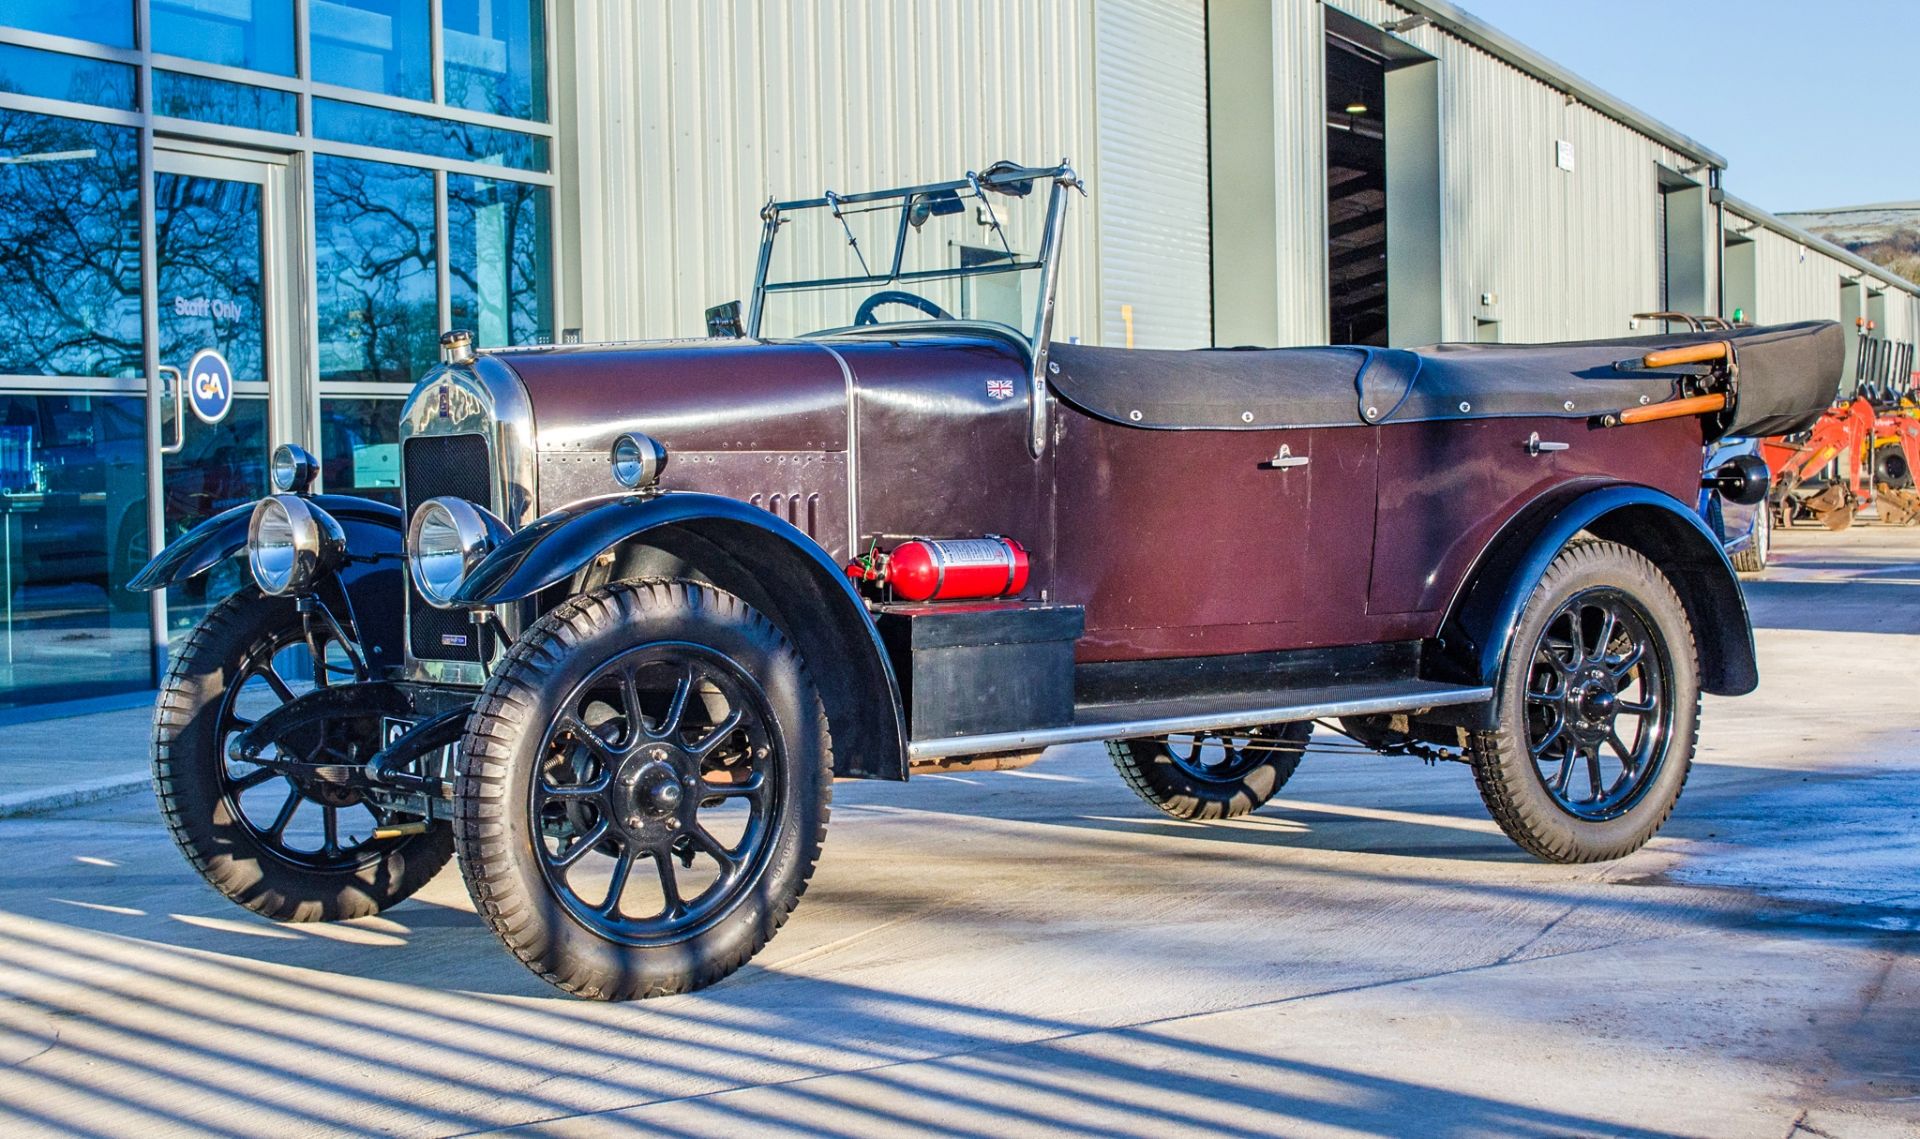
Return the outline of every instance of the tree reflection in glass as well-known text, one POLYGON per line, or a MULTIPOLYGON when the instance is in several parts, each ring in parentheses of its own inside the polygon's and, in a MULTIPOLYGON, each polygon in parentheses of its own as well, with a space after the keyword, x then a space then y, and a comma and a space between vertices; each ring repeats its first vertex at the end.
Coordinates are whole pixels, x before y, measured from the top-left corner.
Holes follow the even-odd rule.
POLYGON ((516 182, 452 175, 448 177, 449 284, 453 326, 474 330, 479 345, 494 346, 552 342, 549 197, 546 188, 516 182))
POLYGON ((434 179, 430 172, 409 167, 324 156, 315 157, 315 214, 321 377, 328 380, 412 382, 434 362, 437 340, 434 179))
POLYGON ((137 137, 133 129, 0 109, 0 374, 118 377, 138 374, 141 368, 141 314, 139 288, 139 171, 137 137))

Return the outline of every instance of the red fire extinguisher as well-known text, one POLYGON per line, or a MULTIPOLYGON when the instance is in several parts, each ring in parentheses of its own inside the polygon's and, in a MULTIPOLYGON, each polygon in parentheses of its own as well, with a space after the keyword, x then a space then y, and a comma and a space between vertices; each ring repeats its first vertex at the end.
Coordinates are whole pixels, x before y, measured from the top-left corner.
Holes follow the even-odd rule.
POLYGON ((857 581, 880 583, 904 600, 915 601, 999 598, 1018 594, 1027 584, 1030 566, 1025 547, 1013 538, 991 535, 986 537, 942 540, 914 538, 884 553, 876 548, 865 557, 848 566, 848 575, 857 581))

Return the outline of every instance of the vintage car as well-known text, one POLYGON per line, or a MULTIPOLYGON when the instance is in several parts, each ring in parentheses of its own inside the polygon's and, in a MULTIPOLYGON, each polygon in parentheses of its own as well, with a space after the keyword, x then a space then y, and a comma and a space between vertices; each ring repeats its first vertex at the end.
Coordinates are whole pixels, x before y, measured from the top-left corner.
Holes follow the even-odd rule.
MULTIPOLYGON (((751 301, 711 309, 706 340, 480 351, 455 331, 403 410, 400 508, 316 491, 314 460, 294 446, 276 451, 272 496, 220 515, 159 554, 135 584, 159 589, 244 552, 254 580, 175 646, 154 721, 154 778, 168 825, 193 866, 236 902, 277 920, 324 921, 371 915, 418 890, 455 854, 477 910, 523 964, 567 992, 609 1000, 688 991, 724 978, 763 947, 798 901, 821 852, 836 778, 903 780, 916 768, 1020 765, 1052 745, 1105 740, 1120 774, 1153 807, 1186 819, 1217 819, 1257 809, 1288 780, 1315 724, 1383 752, 1467 763, 1495 820, 1526 851, 1563 863, 1618 858, 1646 843, 1675 807, 1693 756, 1701 693, 1745 694, 1758 680, 1748 617, 1729 562, 1695 511, 1704 443, 1727 433, 1773 434, 1802 427, 1831 402, 1843 352, 1833 323, 1563 345, 1140 351, 1052 342, 1056 274, 1070 199, 1084 192, 1072 168, 1001 165, 949 182, 768 204, 751 301)), ((1765 492, 1737 462, 1710 478, 1731 499, 1765 492)))

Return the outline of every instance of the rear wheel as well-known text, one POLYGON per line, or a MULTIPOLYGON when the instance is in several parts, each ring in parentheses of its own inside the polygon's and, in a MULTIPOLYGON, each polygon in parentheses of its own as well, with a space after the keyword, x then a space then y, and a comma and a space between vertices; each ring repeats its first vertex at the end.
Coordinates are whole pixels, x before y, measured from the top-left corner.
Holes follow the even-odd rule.
POLYGON ((1174 817, 1199 820, 1237 817, 1259 808, 1281 789, 1296 769, 1310 737, 1312 724, 1304 721, 1219 732, 1207 732, 1108 742, 1108 749, 1117 770, 1142 799, 1174 817))
POLYGON ((1685 609, 1662 572, 1636 551, 1611 542, 1584 540, 1568 545, 1548 567, 1521 614, 1496 691, 1497 728, 1473 735, 1469 749, 1479 790, 1496 822, 1522 848, 1547 861, 1578 863, 1620 858, 1644 845, 1666 822, 1686 782, 1698 728, 1699 696, 1695 648, 1685 609))
POLYGON ((780 928, 806 886, 823 844, 831 786, 831 747, 820 699, 797 654, 774 624, 734 595, 689 581, 607 585, 558 606, 518 640, 483 691, 463 744, 455 807, 461 866, 477 908, 510 950, 535 973, 574 994, 610 1001, 686 992, 720 980, 750 959, 780 928))
MULTIPOLYGON (((436 875, 452 854, 451 829, 442 822, 421 833, 375 839, 374 829, 392 821, 347 785, 281 775, 270 767, 228 759, 227 740, 274 708, 291 700, 306 683, 289 677, 309 655, 292 601, 266 597, 250 586, 215 606, 175 650, 156 706, 153 737, 154 785, 168 827, 177 845, 207 881, 240 905, 280 921, 333 921, 373 915, 408 897, 436 875)), ((347 762, 348 756, 316 753, 287 756, 304 762, 347 762)), ((348 744, 336 734, 318 745, 331 750, 348 744)))

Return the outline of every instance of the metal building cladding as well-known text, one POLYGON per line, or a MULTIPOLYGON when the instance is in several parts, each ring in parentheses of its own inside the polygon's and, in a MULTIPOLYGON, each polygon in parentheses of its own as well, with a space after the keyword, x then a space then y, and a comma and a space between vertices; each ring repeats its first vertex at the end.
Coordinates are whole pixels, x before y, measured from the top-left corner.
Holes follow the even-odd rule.
POLYGON ((1074 160, 1093 192, 1069 225, 1057 335, 1137 347, 1561 339, 1629 334, 1634 313, 1674 309, 1774 322, 1824 316, 1901 343, 1920 332, 1916 287, 1722 193, 1723 159, 1447 4, 1361 0, 819 0, 9 0, 0 16, 0 720, 151 689, 167 648, 244 569, 147 601, 119 588, 151 550, 205 517, 263 493, 270 445, 298 440, 322 458, 325 489, 397 499, 397 410, 444 327, 472 327, 483 345, 698 335, 706 306, 739 296, 751 274, 759 208, 770 196, 910 183, 1013 160, 1074 160))

